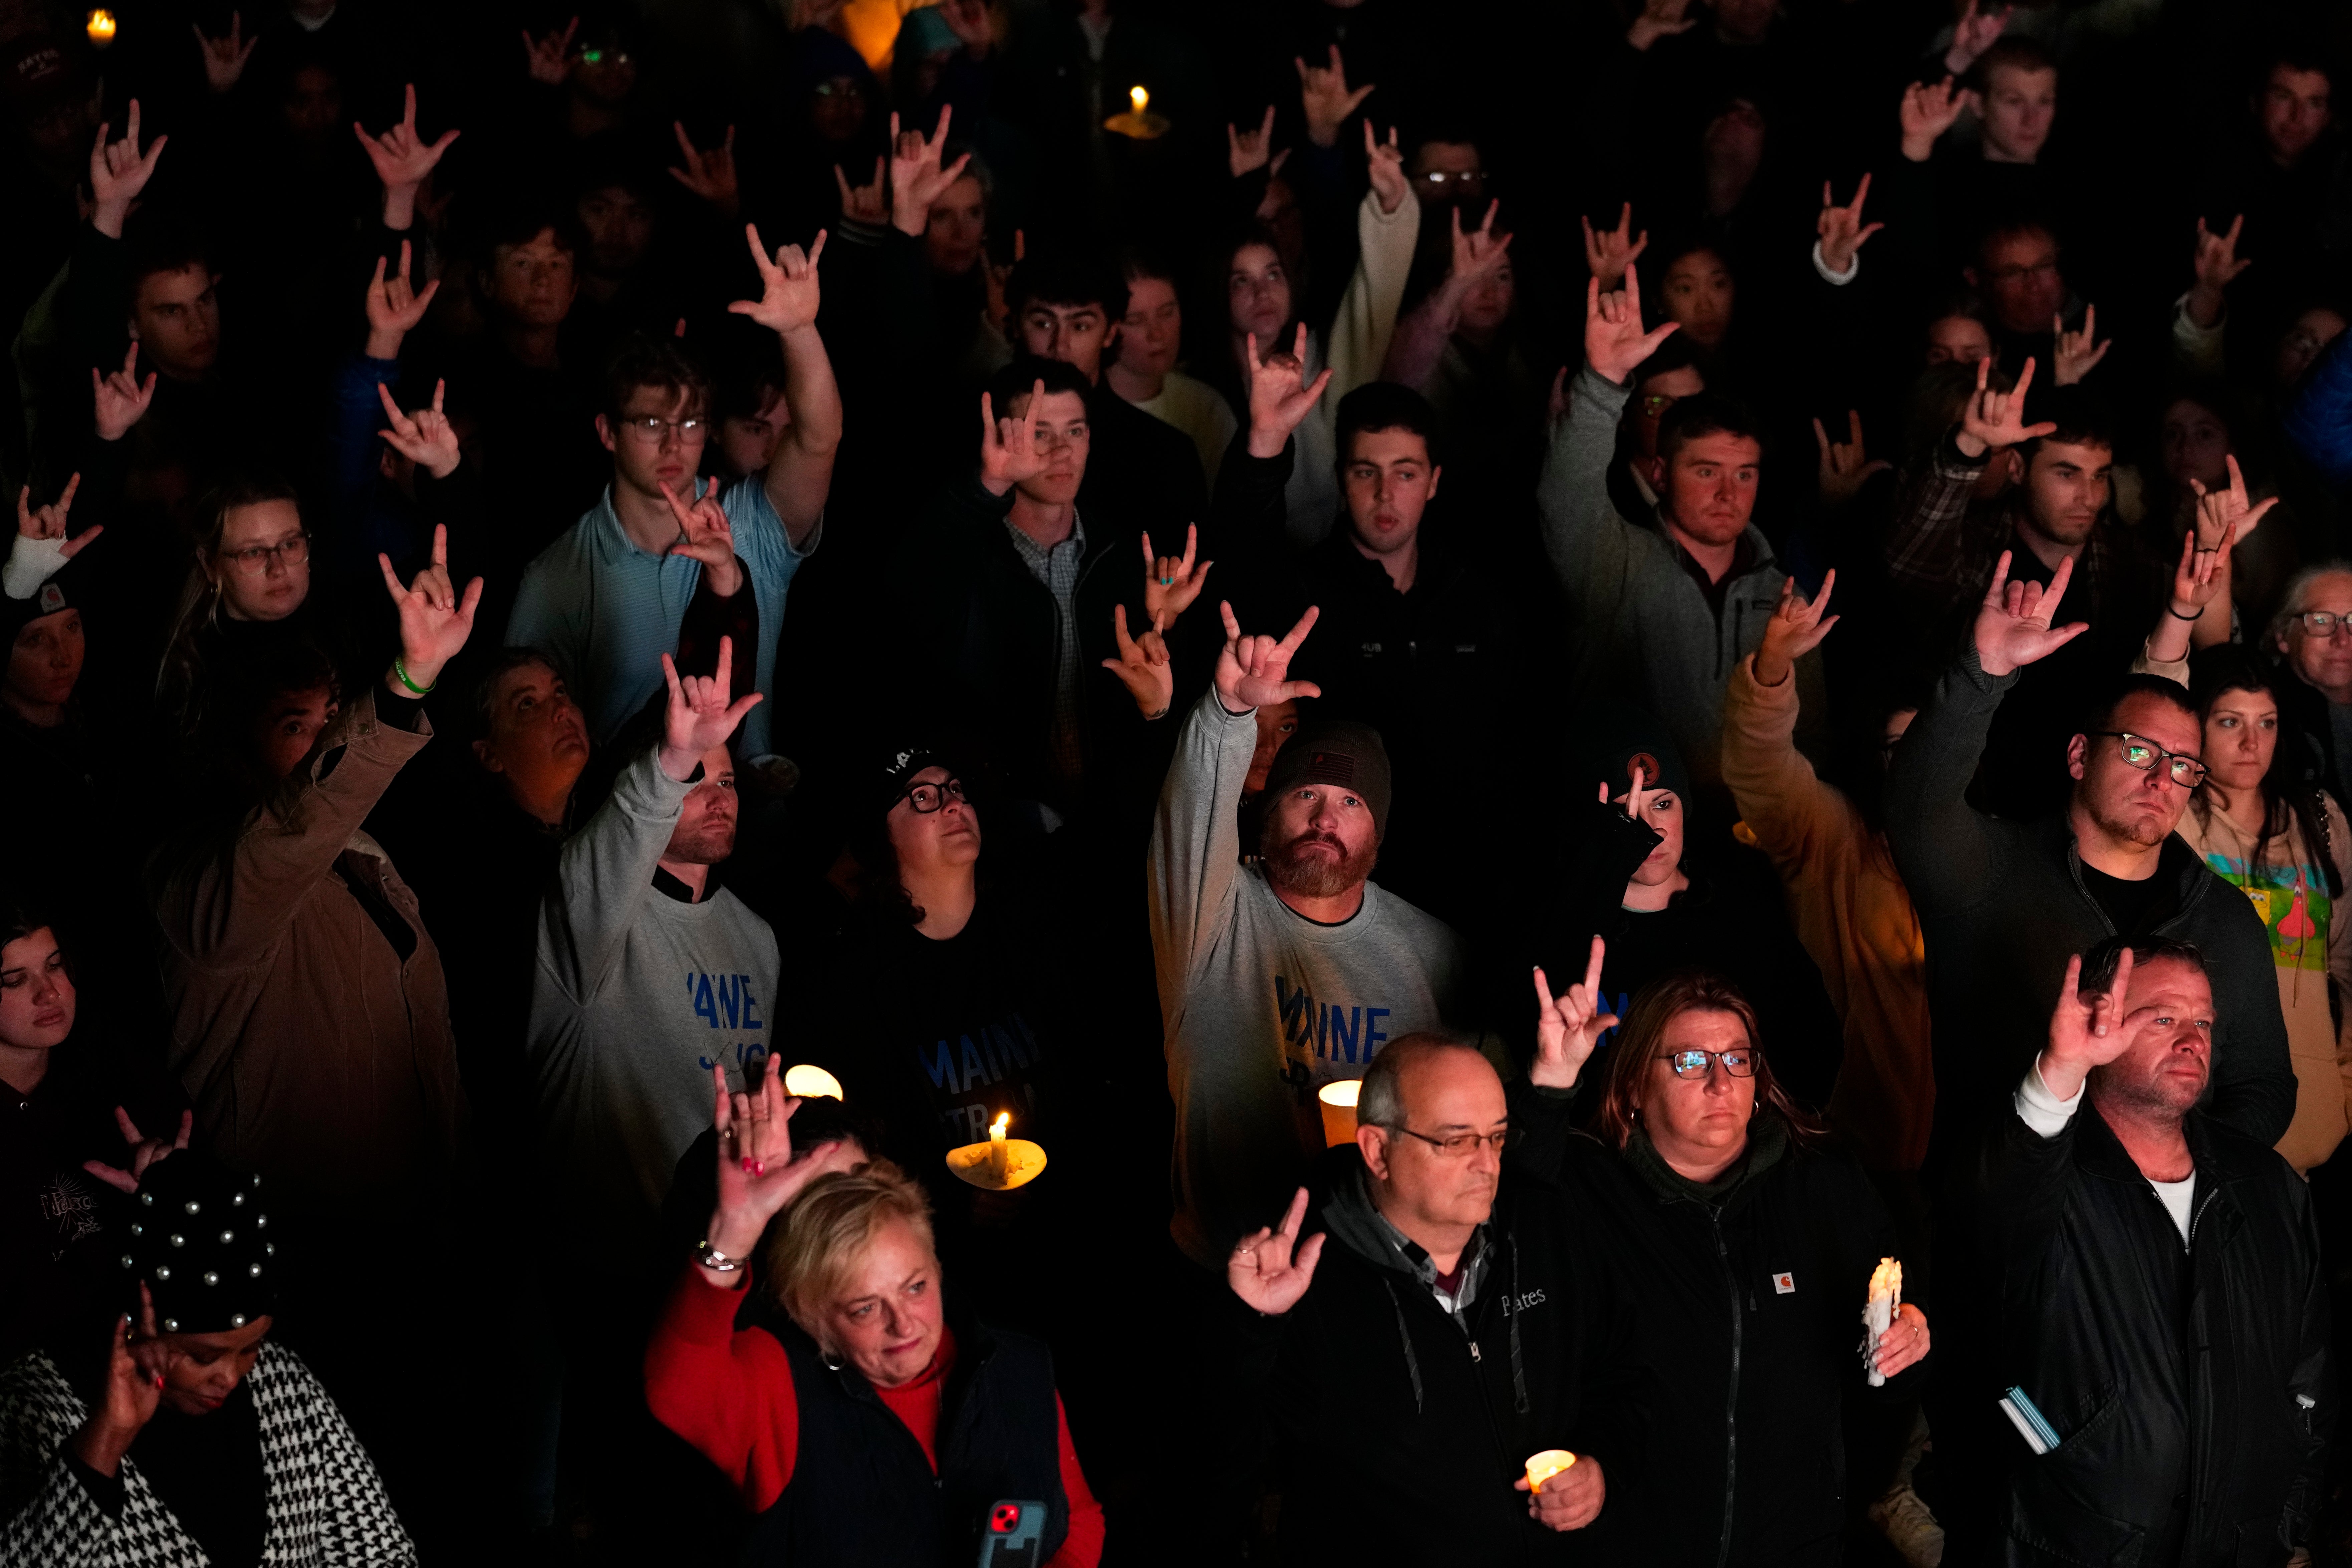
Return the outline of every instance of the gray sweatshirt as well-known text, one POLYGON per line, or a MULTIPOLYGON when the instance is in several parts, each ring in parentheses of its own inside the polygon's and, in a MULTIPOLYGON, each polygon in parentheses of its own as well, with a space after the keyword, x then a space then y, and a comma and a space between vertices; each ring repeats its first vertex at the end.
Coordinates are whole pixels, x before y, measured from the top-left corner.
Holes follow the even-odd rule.
MULTIPOLYGON (((1717 784, 1724 691, 1733 668, 1759 646, 1785 577, 1764 534, 1751 523, 1745 531, 1751 564, 1725 583, 1719 616, 1687 565, 1687 553, 1652 520, 1631 521, 1617 513, 1607 490, 1607 474, 1629 389, 1603 379, 1588 363, 1572 382, 1570 414, 1556 425, 1538 491, 1545 545, 1571 606, 1578 642, 1568 693, 1573 700, 1631 696, 1665 724, 1696 782, 1717 784)), ((1823 711, 1816 663, 1810 654, 1798 668, 1809 713, 1823 711)))
POLYGON ((1415 1031, 1441 1027, 1462 975, 1459 939, 1446 925, 1369 883, 1360 910, 1346 922, 1324 926, 1282 904, 1259 865, 1242 865, 1237 807, 1257 734, 1253 716, 1227 714, 1212 689, 1189 715, 1162 792, 1149 860, 1151 924, 1171 1092, 1176 1110, 1172 1236, 1193 1262, 1219 1269, 1240 1235, 1275 1221, 1324 1145, 1317 1089, 1334 1079, 1360 1079, 1383 1042, 1415 1031))
POLYGON ((651 750, 622 770, 609 801, 563 847, 556 883, 542 903, 530 1020, 530 1056, 540 1092, 542 1144, 582 1218, 603 1224, 647 1225, 667 1192, 677 1160, 712 1120, 712 1063, 722 1062, 740 1089, 741 1063, 769 1050, 781 960, 771 927, 724 888, 691 905, 656 891, 651 880, 692 785, 667 778, 651 750))

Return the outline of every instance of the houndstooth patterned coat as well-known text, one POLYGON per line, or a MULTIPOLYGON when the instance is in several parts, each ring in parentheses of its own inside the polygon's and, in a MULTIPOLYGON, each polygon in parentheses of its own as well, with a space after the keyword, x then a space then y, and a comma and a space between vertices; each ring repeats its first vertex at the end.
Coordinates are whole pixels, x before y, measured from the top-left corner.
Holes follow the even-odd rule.
MULTIPOLYGON (((123 1506, 120 1520, 110 1519, 70 1472, 64 1447, 87 1418, 88 1409, 46 1355, 36 1352, 0 1373, 0 1568, 201 1568, 210 1560, 149 1487, 132 1458, 122 1462, 123 1506)), ((293 1353, 267 1343, 248 1377, 258 1416, 267 1489, 267 1531, 261 1561, 265 1568, 404 1568, 418 1560, 367 1455, 324 1390, 293 1353)))

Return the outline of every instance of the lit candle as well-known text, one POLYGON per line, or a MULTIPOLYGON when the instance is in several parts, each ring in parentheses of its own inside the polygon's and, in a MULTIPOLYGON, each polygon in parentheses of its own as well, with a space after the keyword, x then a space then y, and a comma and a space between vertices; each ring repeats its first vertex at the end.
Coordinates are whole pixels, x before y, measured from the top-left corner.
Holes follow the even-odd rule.
POLYGON ((1358 1124, 1357 1109, 1360 1089, 1360 1079, 1340 1079, 1327 1084, 1317 1091, 1328 1147, 1336 1147, 1354 1142, 1358 1124))
POLYGON ((118 24, 111 11, 100 8, 89 12, 86 23, 87 35, 94 47, 103 48, 109 46, 116 35, 118 24))
POLYGON ((784 1079, 784 1088, 789 1095, 803 1098, 832 1098, 839 1101, 845 1098, 842 1087, 835 1077, 822 1068, 809 1064, 798 1064, 787 1069, 784 1079))
POLYGON ((991 1174, 995 1183, 1001 1185, 1006 1182, 1010 1173, 1009 1151, 1006 1133, 1010 1120, 1009 1112, 1001 1113, 991 1125, 991 1140, 989 1154, 991 1174))
POLYGON ((1900 1303, 1902 1285, 1902 1268, 1898 1260, 1883 1257, 1871 1276, 1864 1318, 1866 1331, 1863 1352, 1870 1386, 1882 1386, 1886 1377, 1877 1368, 1877 1349, 1879 1339, 1890 1327, 1900 1303))
POLYGON ((1545 1480, 1571 1468, 1577 1462, 1577 1456, 1570 1451, 1554 1449, 1543 1451, 1529 1458, 1526 1462, 1526 1473, 1531 1492, 1540 1493, 1545 1480))
POLYGON ((1144 87, 1139 85, 1131 88, 1129 93, 1132 110, 1136 115, 1140 116, 1147 110, 1150 100, 1150 94, 1144 87))

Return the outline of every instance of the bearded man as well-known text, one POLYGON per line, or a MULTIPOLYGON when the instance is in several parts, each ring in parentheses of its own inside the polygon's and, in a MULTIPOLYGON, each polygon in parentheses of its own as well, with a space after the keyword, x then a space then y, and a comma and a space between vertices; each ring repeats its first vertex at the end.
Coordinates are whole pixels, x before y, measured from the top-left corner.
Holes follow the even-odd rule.
POLYGON ((1212 687, 1188 718, 1160 803, 1150 858, 1150 914, 1171 1093, 1176 1108, 1174 1242, 1201 1268, 1221 1272, 1236 1238, 1276 1219, 1324 1144, 1317 1090, 1327 1082, 1360 1079, 1386 1041, 1444 1026, 1463 975, 1459 938, 1447 926, 1369 881, 1389 819, 1391 763, 1377 731, 1358 723, 1309 723, 1277 752, 1266 780, 1256 861, 1244 864, 1237 808, 1256 745, 1255 709, 1320 693, 1313 683, 1288 680, 1289 663, 1317 617, 1311 608, 1285 638, 1243 636, 1230 606, 1223 606, 1227 636, 1212 687))

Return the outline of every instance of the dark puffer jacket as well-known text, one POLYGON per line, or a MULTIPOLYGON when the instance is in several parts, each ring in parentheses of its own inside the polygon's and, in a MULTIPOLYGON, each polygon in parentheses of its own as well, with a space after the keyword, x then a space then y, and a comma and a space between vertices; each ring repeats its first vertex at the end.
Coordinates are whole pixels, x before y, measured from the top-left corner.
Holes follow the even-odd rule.
POLYGON ((2098 1111, 2085 1107, 2054 1137, 2042 1139, 2014 1114, 1987 1131, 1979 1173, 1988 1280, 1999 1284, 1999 1332, 1982 1387, 1958 1391, 1969 1404, 1990 1411, 2007 1386, 2022 1386, 2062 1440, 2039 1457, 2016 1439, 2007 1443, 1999 1560, 2016 1566, 2147 1561, 2195 1568, 2282 1563, 2305 1541, 2333 1415, 2326 1297, 2308 1190, 2270 1147, 2199 1111, 2185 1128, 2196 1170, 2189 1242, 2098 1111))

